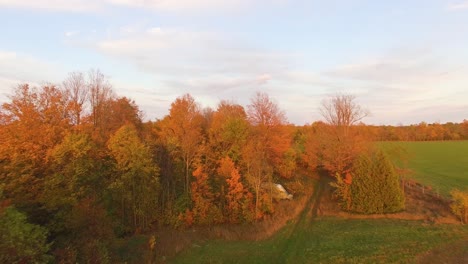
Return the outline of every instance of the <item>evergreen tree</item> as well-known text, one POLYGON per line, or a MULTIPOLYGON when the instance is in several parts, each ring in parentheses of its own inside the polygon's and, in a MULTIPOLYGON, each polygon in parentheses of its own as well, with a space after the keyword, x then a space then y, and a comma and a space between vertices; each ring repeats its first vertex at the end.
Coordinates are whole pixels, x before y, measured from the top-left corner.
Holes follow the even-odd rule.
POLYGON ((400 184, 399 176, 395 172, 394 166, 383 151, 378 150, 367 153, 360 156, 353 165, 351 172, 344 178, 339 174, 337 182, 333 184, 337 189, 337 195, 341 198, 343 209, 354 212, 367 214, 378 213, 393 213, 404 209, 404 194, 400 184))

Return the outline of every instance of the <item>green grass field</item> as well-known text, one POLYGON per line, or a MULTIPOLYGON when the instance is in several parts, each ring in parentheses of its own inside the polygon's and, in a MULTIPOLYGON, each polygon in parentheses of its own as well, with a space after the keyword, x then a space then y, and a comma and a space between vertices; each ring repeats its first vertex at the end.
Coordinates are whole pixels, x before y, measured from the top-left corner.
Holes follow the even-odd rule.
POLYGON ((418 221, 413 221, 382 219, 356 219, 350 220, 335 218, 322 218, 296 226, 290 225, 268 240, 258 242, 248 241, 237 241, 233 242, 219 241, 211 241, 205 244, 195 246, 179 255, 170 262, 175 263, 403 263, 414 262, 416 256, 435 247, 461 239, 461 237, 466 236, 468 230, 466 226, 443 225, 427 226, 418 221))
POLYGON ((313 196, 309 201, 306 208, 295 222, 289 224, 279 232, 269 239, 262 241, 211 241, 194 245, 169 261, 171 263, 414 263, 418 256, 429 250, 458 241, 468 240, 468 226, 456 225, 430 225, 420 221, 416 221, 392 219, 347 219, 331 217, 315 217, 314 209, 321 191, 328 182, 321 181, 313 196))
POLYGON ((436 141, 432 142, 384 142, 380 143, 385 149, 398 148, 406 149, 408 156, 408 166, 413 172, 410 176, 419 182, 432 187, 435 191, 439 190, 442 195, 448 196, 450 191, 455 188, 463 190, 468 190, 468 141, 436 141))
MULTIPOLYGON (((468 226, 443 224, 433 225, 418 221, 391 219, 348 219, 329 217, 313 217, 313 205, 319 195, 315 194, 311 199, 306 209, 295 222, 288 225, 268 240, 260 241, 210 241, 193 246, 168 261, 172 263, 329 263, 415 263, 420 255, 430 250, 440 248, 448 248, 444 254, 450 257, 451 243, 455 242, 465 246, 459 250, 465 253, 468 242, 468 226)), ((384 142, 379 144, 387 150, 404 148, 408 154, 408 167, 413 170, 411 177, 424 184, 439 190, 441 194, 448 195, 452 188, 468 189, 468 141, 452 141, 448 142, 384 142)))

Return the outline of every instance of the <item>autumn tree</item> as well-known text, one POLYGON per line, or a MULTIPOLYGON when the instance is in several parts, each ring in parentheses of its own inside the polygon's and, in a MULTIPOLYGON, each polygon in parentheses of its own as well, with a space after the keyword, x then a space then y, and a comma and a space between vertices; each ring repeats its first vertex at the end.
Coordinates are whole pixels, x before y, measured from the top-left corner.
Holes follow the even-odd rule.
POLYGON ((131 125, 123 125, 109 140, 108 147, 112 156, 115 160, 115 164, 116 174, 111 181, 110 188, 121 205, 120 214, 124 223, 130 224, 133 230, 148 228, 151 223, 155 220, 157 209, 157 202, 159 190, 159 168, 154 164, 149 150, 141 140, 138 135, 136 129, 131 125))
POLYGON ((203 118, 201 114, 199 105, 195 101, 193 97, 186 93, 185 95, 176 99, 172 104, 168 115, 163 121, 160 135, 164 139, 169 150, 176 159, 181 159, 185 176, 183 182, 184 190, 187 195, 190 189, 190 173, 192 165, 195 159, 200 152, 203 141, 202 128, 203 118))
POLYGON ((212 175, 211 181, 215 194, 219 197, 218 204, 223 211, 226 206, 226 197, 228 189, 226 178, 230 176, 230 171, 223 173, 219 170, 221 160, 228 157, 234 162, 240 164, 242 157, 242 150, 247 140, 250 130, 250 125, 243 107, 237 104, 227 101, 221 101, 218 105, 217 109, 208 117, 205 115, 210 120, 208 129, 207 142, 204 149, 203 156, 206 170, 209 175, 212 175))
POLYGON ((55 241, 53 249, 56 254, 57 260, 62 261, 82 262, 93 259, 103 259, 108 253, 108 245, 113 236, 112 225, 105 208, 103 191, 107 185, 106 180, 109 176, 109 164, 104 157, 100 156, 97 148, 90 136, 81 132, 74 132, 67 135, 61 143, 49 151, 48 158, 50 164, 50 172, 44 179, 44 191, 41 196, 41 201, 49 216, 47 224, 55 241))
MULTIPOLYGON (((97 197, 103 186, 102 180, 104 175, 98 175, 103 173, 99 166, 106 165, 102 162, 97 162, 98 156, 96 147, 89 135, 82 133, 71 133, 66 135, 62 142, 51 150, 48 154, 48 158, 51 163, 51 168, 55 174, 49 178, 56 178, 52 181, 66 181, 63 183, 56 182, 59 186, 60 191, 72 196, 79 198, 90 196, 97 197)), ((53 189, 50 185, 49 191, 53 189)), ((47 199, 48 203, 52 199, 47 199)))
POLYGON ((468 222, 468 192, 466 191, 461 191, 457 189, 453 189, 455 190, 451 190, 450 194, 452 199, 452 204, 451 202, 450 207, 453 213, 458 217, 459 217, 460 221, 465 224, 468 222))
POLYGON ((462 129, 461 128, 463 136, 464 139, 468 139, 468 120, 466 119, 464 119, 461 125, 462 129))
POLYGON ((191 191, 190 193, 193 206, 191 213, 193 216, 194 222, 200 224, 210 224, 221 221, 221 213, 214 203, 214 197, 211 186, 209 185, 208 178, 208 174, 204 170, 203 165, 198 165, 196 169, 193 172, 193 176, 195 179, 191 184, 191 191))
POLYGON ((241 154, 241 150, 247 139, 250 129, 246 114, 244 109, 242 106, 226 101, 220 101, 216 110, 212 115, 211 120, 211 125, 209 129, 209 146, 214 160, 227 156, 228 156, 235 161, 239 161, 241 154))
POLYGON ((115 97, 108 100, 103 104, 105 104, 106 114, 102 117, 102 121, 100 135, 102 140, 107 140, 113 134, 121 127, 125 125, 131 125, 135 127, 139 133, 142 131, 143 123, 142 119, 143 115, 134 101, 126 97, 115 97))
POLYGON ((250 138, 246 144, 243 149, 242 156, 242 162, 246 169, 245 175, 248 183, 254 191, 255 201, 255 219, 260 219, 263 215, 264 211, 270 211, 272 206, 272 200, 270 199, 268 204, 264 206, 266 210, 262 210, 262 195, 266 192, 262 189, 262 185, 267 182, 272 182, 273 169, 270 165, 265 158, 264 153, 264 149, 260 142, 255 140, 256 139, 250 138))
POLYGON ((64 139, 62 143, 50 150, 47 157, 50 164, 50 172, 44 178, 44 189, 39 198, 42 203, 44 208, 48 211, 50 216, 48 219, 47 224, 53 233, 63 233, 67 228, 67 219, 73 207, 77 205, 81 199, 93 193, 94 188, 99 189, 99 186, 94 186, 90 183, 92 179, 97 177, 94 159, 90 154, 92 150, 92 143, 86 134, 69 134, 64 139))
MULTIPOLYGON (((271 183, 273 180, 274 172, 281 176, 291 176, 282 169, 282 164, 285 160, 285 156, 287 152, 291 147, 292 136, 286 128, 286 118, 284 112, 280 110, 277 104, 272 101, 267 94, 258 92, 252 99, 247 111, 248 119, 252 126, 252 131, 249 135, 249 140, 245 146, 243 152, 243 161, 247 168, 247 178, 254 190, 255 194, 256 216, 259 217, 261 215, 259 210, 260 200, 262 193, 261 187, 263 183, 267 182, 271 183)), ((267 211, 272 209, 272 191, 270 183, 269 193, 270 197, 267 211)))
POLYGON ((241 179, 241 176, 233 161, 228 157, 226 157, 220 160, 220 164, 218 168, 218 174, 224 177, 227 184, 226 203, 227 203, 225 212, 230 223, 238 223, 244 220, 248 221, 252 220, 251 211, 251 193, 244 186, 241 179))
MULTIPOLYGON (((183 180, 183 176, 184 176, 180 160, 175 157, 174 149, 170 145, 169 139, 163 135, 169 131, 165 131, 167 128, 167 118, 161 120, 144 122, 142 132, 145 143, 147 144, 155 162, 159 168, 161 190, 160 195, 160 200, 161 210, 164 210, 162 221, 176 225, 179 223, 178 217, 180 212, 181 212, 188 208, 186 203, 177 210, 175 201, 178 198, 177 193, 178 180, 183 180)), ((184 200, 187 201, 188 197, 184 200)))
POLYGON ((286 127, 287 121, 284 113, 275 102, 272 101, 267 94, 258 92, 252 99, 247 112, 249 120, 253 127, 253 133, 249 137, 254 137, 257 142, 260 142, 261 150, 263 157, 276 172, 285 177, 286 175, 283 170, 280 170, 281 165, 285 160, 285 156, 291 147, 291 134, 286 127))
POLYGON ((405 125, 400 124, 396 126, 387 125, 375 126, 365 126, 372 136, 370 138, 374 140, 383 141, 415 141, 438 140, 458 140, 467 138, 468 133, 464 132, 464 127, 467 128, 468 121, 464 121, 460 123, 449 122, 442 124, 437 122, 432 124, 424 122, 421 122, 417 124, 405 125))
POLYGON ((365 117, 369 115, 369 112, 360 107, 355 101, 355 97, 351 95, 342 95, 338 94, 323 101, 320 111, 327 123, 327 126, 321 126, 314 136, 321 142, 316 151, 320 152, 321 163, 325 169, 329 171, 334 175, 337 173, 344 176, 350 169, 356 157, 365 149, 367 140, 355 126, 365 117))
POLYGON ((301 157, 305 165, 312 171, 316 170, 318 166, 322 164, 322 157, 323 157, 322 153, 324 149, 324 141, 319 138, 327 128, 328 125, 321 121, 318 121, 304 127, 304 150, 301 157))
POLYGON ((0 130, 0 138, 2 142, 0 149, 0 179, 5 185, 5 196, 14 198, 16 202, 36 201, 42 189, 43 180, 47 170, 47 152, 55 146, 60 143, 65 133, 69 128, 69 116, 66 97, 60 89, 51 85, 35 88, 25 84, 17 87, 9 102, 3 104, 0 110, 3 124, 0 130))

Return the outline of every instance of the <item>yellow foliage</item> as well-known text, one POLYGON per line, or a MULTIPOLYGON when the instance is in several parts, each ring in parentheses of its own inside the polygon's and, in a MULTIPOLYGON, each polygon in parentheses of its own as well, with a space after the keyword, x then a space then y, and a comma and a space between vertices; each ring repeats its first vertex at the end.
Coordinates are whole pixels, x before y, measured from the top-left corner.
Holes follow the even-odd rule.
POLYGON ((451 194, 453 201, 451 205, 452 212, 458 217, 459 217, 462 223, 467 223, 468 219, 468 192, 463 192, 457 189, 453 189, 455 190, 452 190, 450 194, 451 194))

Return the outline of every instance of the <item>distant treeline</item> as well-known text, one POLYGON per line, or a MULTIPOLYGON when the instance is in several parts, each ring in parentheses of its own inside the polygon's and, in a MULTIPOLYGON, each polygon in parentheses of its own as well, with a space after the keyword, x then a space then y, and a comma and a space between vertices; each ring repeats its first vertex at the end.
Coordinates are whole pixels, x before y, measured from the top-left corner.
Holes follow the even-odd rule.
POLYGON ((428 124, 424 122, 417 124, 402 126, 365 126, 371 136, 371 137, 378 141, 424 141, 447 140, 468 140, 468 120, 464 119, 462 123, 454 123, 450 122, 443 124, 438 123, 428 124))

